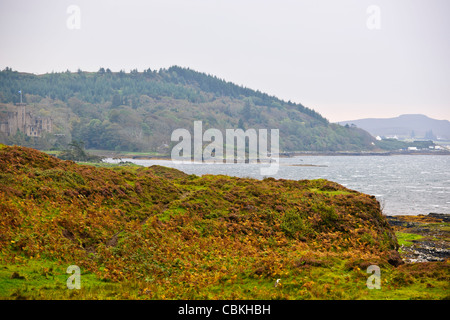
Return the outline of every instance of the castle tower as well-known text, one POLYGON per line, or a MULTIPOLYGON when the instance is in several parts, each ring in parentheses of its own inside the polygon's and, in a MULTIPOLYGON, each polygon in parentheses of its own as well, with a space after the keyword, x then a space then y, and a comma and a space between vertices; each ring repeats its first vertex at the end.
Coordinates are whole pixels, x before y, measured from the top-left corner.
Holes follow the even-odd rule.
MULTIPOLYGON (((16 104, 17 108, 17 122, 16 127, 19 131, 24 132, 26 132, 27 123, 26 104, 22 103, 18 104, 16 104)), ((15 134, 15 132, 12 133, 15 134)))

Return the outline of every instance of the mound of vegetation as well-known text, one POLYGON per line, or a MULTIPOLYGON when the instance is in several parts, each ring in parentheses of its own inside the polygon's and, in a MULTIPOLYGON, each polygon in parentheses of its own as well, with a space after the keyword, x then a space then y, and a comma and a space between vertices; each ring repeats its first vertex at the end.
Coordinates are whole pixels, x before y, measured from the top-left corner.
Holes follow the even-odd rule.
POLYGON ((294 181, 269 178, 262 180, 206 175, 201 177, 158 166, 149 167, 125 166, 106 168, 77 164, 71 161, 64 161, 32 149, 0 145, 0 298, 71 299, 353 299, 382 298, 445 298, 448 282, 448 264, 436 262, 425 269, 404 267, 397 251, 398 245, 394 232, 381 212, 379 204, 374 197, 356 192, 326 180, 294 181), (377 265, 382 269, 381 290, 368 290, 366 284, 369 275, 365 272, 369 265, 377 265), (81 289, 68 290, 66 268, 72 265, 81 267, 81 289), (420 278, 412 277, 419 272, 420 278), (279 285, 273 285, 280 278, 279 285))
POLYGON ((346 127, 330 123, 315 111, 298 103, 287 102, 259 91, 239 86, 216 77, 184 68, 174 66, 167 69, 124 72, 113 72, 102 68, 97 72, 66 72, 37 75, 12 71, 9 67, 0 72, 0 104, 0 120, 7 120, 7 111, 14 111, 14 103, 21 101, 17 90, 22 90, 28 111, 32 111, 34 115, 53 118, 53 135, 44 135, 40 138, 28 137, 19 133, 12 136, 0 136, 0 143, 23 145, 43 150, 53 148, 64 149, 72 140, 85 141, 87 149, 99 149, 121 151, 171 153, 171 133, 179 127, 192 131, 194 121, 201 120, 205 130, 209 128, 226 129, 279 129, 281 150, 286 151, 313 150, 317 151, 362 150, 371 150, 374 138, 362 129, 346 127))

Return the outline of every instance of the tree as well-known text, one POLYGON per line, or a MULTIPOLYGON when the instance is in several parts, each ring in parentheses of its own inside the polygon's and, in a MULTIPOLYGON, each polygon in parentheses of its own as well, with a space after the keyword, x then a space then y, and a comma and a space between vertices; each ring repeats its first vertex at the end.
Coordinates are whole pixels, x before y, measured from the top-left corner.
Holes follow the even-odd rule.
POLYGON ((253 103, 251 98, 247 98, 245 101, 244 106, 242 110, 242 114, 245 120, 248 120, 252 118, 252 112, 253 114, 252 107, 253 103))
POLYGON ((102 158, 97 156, 91 155, 85 152, 84 146, 84 142, 83 141, 79 141, 73 140, 69 145, 69 149, 63 151, 59 156, 59 158, 64 160, 81 161, 87 161, 98 162, 102 160, 102 158))
POLYGON ((240 129, 244 129, 245 131, 245 127, 244 122, 242 118, 240 118, 238 124, 238 128, 240 129))
POLYGON ((117 93, 115 94, 114 94, 112 98, 112 102, 111 107, 117 107, 121 105, 122 105, 122 100, 121 96, 117 93))

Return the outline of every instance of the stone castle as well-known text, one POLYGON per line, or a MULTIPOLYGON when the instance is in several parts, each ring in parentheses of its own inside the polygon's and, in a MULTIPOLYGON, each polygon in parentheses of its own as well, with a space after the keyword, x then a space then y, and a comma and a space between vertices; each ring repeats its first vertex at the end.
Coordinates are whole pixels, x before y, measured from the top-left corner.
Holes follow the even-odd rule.
POLYGON ((0 119, 0 131, 8 136, 13 136, 19 131, 26 134, 28 136, 36 137, 40 137, 44 132, 52 133, 53 122, 51 118, 47 117, 37 117, 33 116, 31 112, 26 112, 26 104, 22 103, 17 103, 15 111, 9 111, 7 114, 7 119, 0 119))

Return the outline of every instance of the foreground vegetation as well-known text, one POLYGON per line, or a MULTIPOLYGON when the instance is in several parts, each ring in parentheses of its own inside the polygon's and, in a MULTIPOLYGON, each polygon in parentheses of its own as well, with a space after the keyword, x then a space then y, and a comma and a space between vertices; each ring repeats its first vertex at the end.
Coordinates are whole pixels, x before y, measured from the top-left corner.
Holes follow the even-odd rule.
POLYGON ((200 177, 163 167, 118 166, 109 168, 77 164, 71 161, 63 161, 32 149, 0 145, 0 297, 4 299, 439 299, 448 298, 449 262, 404 264, 398 253, 398 241, 374 197, 356 192, 326 180, 310 180, 293 181, 268 178, 261 180, 207 175, 200 177), (74 264, 81 268, 81 289, 68 290, 66 268, 74 264), (368 290, 366 284, 369 275, 366 271, 369 265, 378 265, 381 270, 381 289, 368 290), (278 278, 280 285, 273 286, 278 278))

